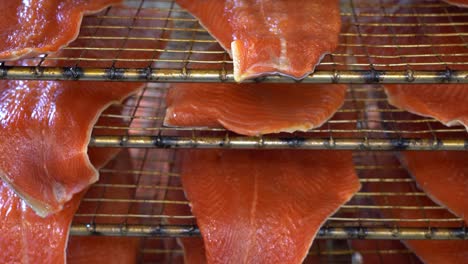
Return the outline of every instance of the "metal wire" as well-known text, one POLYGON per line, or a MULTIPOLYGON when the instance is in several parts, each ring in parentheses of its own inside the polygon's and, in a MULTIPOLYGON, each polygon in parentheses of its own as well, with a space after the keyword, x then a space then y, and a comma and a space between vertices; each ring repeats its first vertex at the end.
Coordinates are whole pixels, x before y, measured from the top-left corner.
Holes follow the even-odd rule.
MULTIPOLYGON (((87 80, 149 81, 167 82, 188 81, 233 81, 232 62, 228 55, 195 19, 187 12, 179 7, 172 1, 152 0, 154 1, 126 1, 127 7, 112 7, 100 13, 84 18, 81 33, 75 42, 58 53, 20 61, 7 62, 0 64, 0 79, 87 80)), ((467 13, 464 9, 452 7, 442 3, 428 3, 421 0, 410 4, 404 1, 384 0, 377 4, 373 1, 365 0, 341 0, 342 29, 339 47, 330 56, 326 56, 317 67, 315 73, 304 79, 304 82, 321 83, 442 83, 468 83, 468 50, 466 40, 468 33, 467 13)), ((261 81, 278 82, 292 82, 287 78, 275 76, 261 79, 261 81)))
MULTIPOLYGON (((199 231, 184 196, 177 169, 174 165, 176 151, 169 149, 127 149, 115 161, 101 171, 101 181, 94 185, 83 200, 80 209, 76 214, 71 231, 72 235, 107 235, 161 237, 176 237, 199 236, 199 231), (172 210, 174 207, 186 209, 176 211, 172 210)), ((451 214, 444 208, 435 204, 421 191, 417 189, 414 181, 401 166, 395 156, 389 152, 356 152, 354 158, 357 172, 363 187, 356 195, 324 224, 317 235, 319 239, 468 239, 468 235, 462 219, 451 214), (396 211, 406 216, 403 218, 387 213, 396 211), (393 186, 400 186, 400 191, 395 190, 393 186)))

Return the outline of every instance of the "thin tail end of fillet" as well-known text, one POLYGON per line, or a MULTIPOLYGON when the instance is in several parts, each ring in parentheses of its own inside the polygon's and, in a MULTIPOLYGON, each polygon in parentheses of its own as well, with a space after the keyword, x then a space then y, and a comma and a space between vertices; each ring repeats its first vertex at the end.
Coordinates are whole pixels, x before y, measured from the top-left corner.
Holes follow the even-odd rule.
POLYGON ((234 70, 234 78, 236 82, 241 82, 246 80, 269 75, 279 75, 289 77, 297 81, 305 78, 315 71, 315 67, 320 63, 324 56, 330 53, 328 48, 322 47, 317 47, 313 50, 309 50, 306 43, 287 44, 285 40, 281 40, 275 45, 268 49, 256 48, 257 44, 256 41, 248 41, 244 42, 240 40, 236 40, 231 43, 231 47, 234 70), (293 51, 295 53, 287 53, 293 51), (290 45, 291 47, 285 46, 290 45))

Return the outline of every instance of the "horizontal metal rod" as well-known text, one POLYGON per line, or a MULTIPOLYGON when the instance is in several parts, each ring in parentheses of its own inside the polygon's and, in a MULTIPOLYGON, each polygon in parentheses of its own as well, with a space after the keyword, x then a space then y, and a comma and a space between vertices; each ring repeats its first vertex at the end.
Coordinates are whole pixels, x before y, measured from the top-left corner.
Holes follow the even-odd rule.
POLYGON ((200 236, 200 232, 196 226, 190 226, 160 225, 155 226, 141 225, 130 225, 108 224, 72 224, 70 231, 70 235, 91 235, 114 236, 135 236, 158 237, 181 237, 200 236))
MULTIPOLYGON (((56 80, 122 81, 165 82, 234 82, 234 77, 232 71, 210 70, 168 69, 138 68, 92 68, 70 67, 54 67, 42 66, 38 67, 30 66, 5 66, 0 65, 0 79, 56 80)), ((305 78, 300 82, 307 83, 468 83, 468 71, 453 71, 449 70, 437 71, 389 71, 367 70, 343 71, 322 71, 318 70, 305 78)), ((290 78, 275 76, 269 76, 251 80, 251 82, 297 82, 290 78)))
POLYGON ((428 239, 435 240, 464 240, 468 239, 468 232, 463 228, 403 228, 386 228, 382 227, 378 228, 364 227, 329 227, 325 228, 321 228, 317 234, 317 238, 328 239, 332 238, 337 239, 386 239, 405 240, 409 239, 428 240, 428 239))
MULTIPOLYGON (((389 228, 381 227, 377 228, 365 227, 322 227, 317 234, 317 239, 393 239, 397 240, 404 239, 410 239, 453 240, 468 240, 468 231, 463 228, 389 228)), ((181 237, 200 236, 200 231, 196 226, 158 225, 154 226, 144 225, 130 225, 108 224, 74 224, 71 228, 71 235, 76 235, 83 236, 90 235, 113 236, 132 236, 155 237, 181 237)))
POLYGON ((353 150, 468 150, 468 139, 412 139, 408 138, 392 139, 350 139, 308 138, 297 137, 289 138, 268 138, 246 137, 239 136, 235 137, 198 137, 194 138, 190 137, 166 136, 95 136, 91 138, 90 146, 97 147, 161 148, 231 148, 254 149, 258 148, 271 149, 284 149, 288 148, 301 149, 330 149, 353 150))

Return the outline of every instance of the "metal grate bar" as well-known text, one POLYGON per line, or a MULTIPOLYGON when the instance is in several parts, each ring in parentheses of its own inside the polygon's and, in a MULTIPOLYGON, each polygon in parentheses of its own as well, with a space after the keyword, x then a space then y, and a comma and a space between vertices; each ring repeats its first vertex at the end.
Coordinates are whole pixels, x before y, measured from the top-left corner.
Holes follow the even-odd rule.
POLYGON ((189 137, 163 136, 95 136, 91 139, 90 146, 97 147, 157 148, 242 148, 255 149, 259 148, 270 149, 284 149, 288 148, 301 149, 329 149, 352 150, 455 150, 468 150, 468 139, 440 139, 436 140, 430 139, 412 139, 408 138, 392 139, 350 139, 310 138, 266 138, 244 137, 199 137, 195 138, 189 137))
MULTIPOLYGON (((468 232, 462 228, 432 228, 428 229, 414 228, 376 228, 354 227, 345 228, 328 227, 319 229, 316 239, 385 239, 389 240, 424 239, 438 240, 455 239, 461 240, 468 239, 468 232)), ((195 226, 179 226, 161 225, 157 226, 137 225, 111 225, 107 224, 91 225, 72 225, 70 235, 90 235, 123 236, 156 237, 187 237, 200 236, 200 230, 195 226)))
MULTIPOLYGON (((67 80, 96 81, 105 80, 109 81, 170 82, 234 82, 233 72, 228 70, 225 74, 221 75, 219 70, 191 70, 185 71, 173 69, 133 68, 134 69, 122 68, 85 68, 71 67, 67 68, 45 67, 22 67, 0 66, 0 79, 13 80, 17 79, 28 80, 67 80)), ((396 83, 468 83, 468 71, 449 71, 445 70, 439 71, 369 71, 355 70, 357 71, 317 71, 302 80, 301 83, 396 83)), ((276 76, 270 76, 261 78, 261 82, 284 83, 291 83, 295 82, 294 80, 276 76)), ((258 82, 258 79, 245 82, 258 82)), ((128 59, 128 61, 136 61, 133 59, 128 59)), ((79 60, 86 60, 86 58, 82 58, 79 60)))

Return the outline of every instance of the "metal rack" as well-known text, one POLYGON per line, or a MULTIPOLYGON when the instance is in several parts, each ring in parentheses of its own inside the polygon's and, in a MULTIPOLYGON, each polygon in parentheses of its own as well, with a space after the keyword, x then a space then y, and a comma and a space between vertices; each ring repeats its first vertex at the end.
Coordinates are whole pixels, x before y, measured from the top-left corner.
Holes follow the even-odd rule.
MULTIPOLYGON (((192 16, 177 6, 173 0, 129 0, 126 7, 113 7, 84 19, 81 32, 77 40, 58 53, 20 61, 5 62, 0 65, 0 79, 83 80, 99 80, 161 82, 200 81, 208 82, 233 81, 232 62, 228 55, 192 16)), ((317 67, 316 72, 302 81, 313 83, 468 83, 468 50, 467 46, 468 26, 466 10, 438 2, 413 1, 409 3, 392 0, 371 1, 367 0, 341 0, 342 29, 339 47, 333 54, 327 55, 317 67)), ((255 80, 267 82, 292 82, 289 78, 272 76, 255 80)))
MULTIPOLYGON (((80 208, 75 216, 71 231, 72 235, 101 235, 155 237, 184 237, 200 235, 194 218, 188 208, 188 201, 184 198, 183 191, 174 161, 176 157, 176 150, 147 149, 129 149, 131 156, 131 164, 125 150, 113 163, 101 170, 101 181, 94 185, 83 200, 80 208), (174 213, 168 207, 185 205, 187 209, 184 213, 174 213)), ((418 189, 414 181, 400 164, 392 152, 356 152, 354 156, 355 166, 363 188, 356 195, 324 224, 317 236, 320 239, 468 239, 468 233, 462 219, 451 214, 444 208, 433 203, 427 195, 418 189), (386 214, 387 210, 397 210, 412 212, 410 217, 402 219, 386 214), (398 183, 408 191, 396 191, 391 187, 398 183), (411 197, 412 199, 397 200, 403 197, 411 197)))
POLYGON ((129 99, 125 104, 121 105, 123 115, 102 115, 109 118, 118 118, 129 125, 117 127, 95 126, 95 134, 92 138, 89 146, 106 147, 167 148, 284 148, 374 150, 467 150, 468 140, 464 126, 446 127, 433 119, 417 116, 395 108, 389 105, 383 88, 373 85, 351 85, 348 90, 344 104, 332 118, 320 127, 304 133, 266 135, 262 137, 250 137, 240 136, 220 128, 173 128, 162 126, 165 114, 165 95, 169 86, 165 84, 148 84, 139 94, 129 99), (102 129, 112 129, 118 131, 112 136, 99 136, 102 129))
MULTIPOLYGON (((468 139, 464 127, 445 127, 435 120, 410 114, 389 105, 381 83, 468 83, 468 26, 466 10, 438 2, 414 1, 402 4, 395 0, 341 0, 343 24, 339 47, 333 54, 325 56, 315 73, 304 79, 303 83, 350 83, 344 105, 333 118, 319 128, 305 132, 254 137, 243 137, 219 128, 171 128, 163 126, 165 111, 164 98, 169 85, 161 82, 233 82, 232 63, 229 56, 189 13, 179 8, 172 0, 127 0, 128 8, 111 8, 84 19, 81 33, 76 41, 59 53, 18 61, 0 63, 0 79, 59 80, 137 81, 148 82, 143 89, 120 106, 124 113, 104 116, 123 120, 127 125, 110 127, 96 126, 90 143, 90 147, 113 147, 126 148, 118 157, 101 171, 101 180, 90 189, 75 217, 71 230, 72 235, 142 236, 141 259, 152 263, 154 259, 182 256, 183 252, 174 242, 175 237, 200 236, 194 217, 190 214, 180 215, 167 214, 164 209, 172 204, 189 205, 185 199, 167 198, 168 191, 183 192, 173 161, 178 148, 272 148, 374 150, 468 150, 468 139), (100 129, 119 131, 114 136, 101 136, 100 129), (161 249, 157 245, 171 241, 173 247, 161 249), (173 219, 186 222, 183 224, 170 224, 173 219), (399 3, 399 12, 393 9, 399 3)), ((378 247, 366 250, 353 249, 352 242, 341 239, 468 239, 468 233, 462 219, 452 215, 445 209, 431 202, 426 194, 417 189, 414 181, 400 165, 388 165, 398 163, 392 152, 355 152, 356 169, 363 187, 359 193, 328 220, 319 232, 310 254, 335 263, 348 263, 357 253, 384 256, 402 254, 411 259, 412 263, 420 263, 407 249, 378 247), (376 204, 376 197, 404 197, 411 197, 422 204, 376 204), (406 219, 386 217, 381 212, 394 209, 421 212, 421 217, 406 219), (384 189, 395 183, 408 185, 412 192, 398 193, 384 189), (446 218, 434 218, 429 215, 434 211, 445 211, 446 218), (384 190, 372 191, 372 185, 382 185, 384 190)), ((289 78, 273 76, 254 80, 264 82, 291 82, 289 78)))

